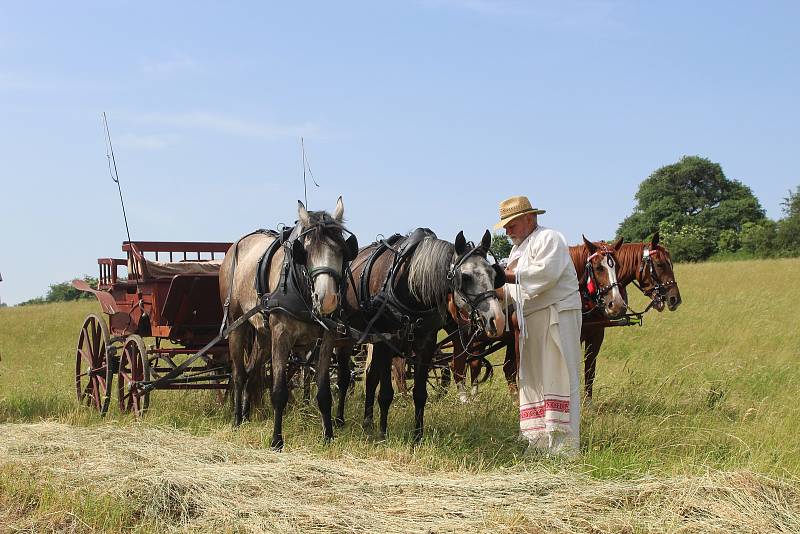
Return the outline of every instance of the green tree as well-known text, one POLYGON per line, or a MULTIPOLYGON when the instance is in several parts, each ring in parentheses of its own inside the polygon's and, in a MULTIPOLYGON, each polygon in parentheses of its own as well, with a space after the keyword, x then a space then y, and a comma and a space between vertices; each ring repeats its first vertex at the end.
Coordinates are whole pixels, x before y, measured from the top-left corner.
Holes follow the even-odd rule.
POLYGON ((742 249, 747 251, 756 256, 763 257, 770 257, 775 255, 776 249, 776 243, 777 225, 773 220, 765 219, 757 223, 749 222, 745 223, 739 235, 742 249))
POLYGON ((490 248, 491 251, 498 260, 500 260, 508 257, 512 248, 512 245, 507 236, 496 232, 492 237, 490 248))
POLYGON ((662 222, 659 227, 661 242, 669 249, 673 259, 677 261, 700 261, 711 255, 715 248, 715 242, 709 230, 698 225, 692 224, 687 224, 679 228, 674 223, 668 222, 662 222))
POLYGON ((791 256, 796 256, 800 255, 800 186, 793 192, 789 190, 789 195, 782 204, 785 217, 777 223, 776 237, 775 242, 780 254, 791 256))
POLYGON ((632 214, 622 221, 618 230, 618 236, 625 237, 626 241, 641 241, 654 232, 664 223, 670 224, 675 236, 687 225, 703 229, 702 236, 693 228, 682 236, 692 251, 690 255, 694 257, 697 250, 704 250, 702 259, 713 253, 722 231, 728 229, 738 232, 746 222, 757 222, 765 219, 765 213, 750 188, 738 181, 726 178, 720 165, 700 156, 685 156, 677 163, 661 167, 641 183, 635 197, 637 202, 632 214), (708 239, 712 245, 707 246, 708 239))
POLYGON ((720 235, 717 241, 717 251, 723 253, 731 253, 740 249, 740 241, 738 233, 734 230, 730 229, 725 229, 720 232, 720 235))

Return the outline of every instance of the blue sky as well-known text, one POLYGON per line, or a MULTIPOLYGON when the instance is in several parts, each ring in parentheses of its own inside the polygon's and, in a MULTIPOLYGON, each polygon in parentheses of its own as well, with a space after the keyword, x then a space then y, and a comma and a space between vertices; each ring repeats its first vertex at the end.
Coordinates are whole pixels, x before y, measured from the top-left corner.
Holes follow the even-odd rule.
POLYGON ((720 163, 728 176, 750 185, 771 218, 781 217, 780 202, 800 181, 797 170, 800 79, 796 2, 695 2, 420 0, 373 2, 3 2, 0 20, 0 274, 0 300, 13 304, 45 293, 49 284, 97 272, 96 257, 119 257, 125 234, 116 189, 108 173, 100 114, 107 111, 133 239, 231 241, 253 229, 295 220, 297 198, 302 198, 301 135, 319 188, 309 188, 309 208, 330 210, 341 193, 349 226, 365 245, 376 237, 427 225, 449 240, 461 229, 474 240, 495 223, 500 199, 524 193, 548 212, 539 222, 562 231, 573 244, 583 232, 593 239, 612 237, 620 221, 631 212, 638 184, 658 167, 695 153, 720 163))

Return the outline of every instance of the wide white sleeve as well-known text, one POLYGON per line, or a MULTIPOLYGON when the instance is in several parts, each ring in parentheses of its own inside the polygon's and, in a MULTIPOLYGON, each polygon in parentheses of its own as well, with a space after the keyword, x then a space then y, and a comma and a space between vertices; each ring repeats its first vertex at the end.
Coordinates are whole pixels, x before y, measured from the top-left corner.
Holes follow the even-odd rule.
POLYGON ((531 251, 526 251, 529 255, 527 265, 516 270, 516 281, 521 287, 522 292, 529 298, 542 293, 555 286, 558 282, 567 264, 571 259, 565 243, 556 232, 550 231, 541 236, 539 245, 535 253, 531 251))

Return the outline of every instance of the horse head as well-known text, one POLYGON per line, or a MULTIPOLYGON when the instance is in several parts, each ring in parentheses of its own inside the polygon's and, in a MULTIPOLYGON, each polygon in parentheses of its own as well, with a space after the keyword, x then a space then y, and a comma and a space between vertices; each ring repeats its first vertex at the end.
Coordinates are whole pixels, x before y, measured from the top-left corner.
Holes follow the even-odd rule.
POLYGON ((487 229, 478 247, 467 241, 461 231, 455 239, 455 252, 448 276, 451 285, 452 295, 450 314, 461 324, 468 319, 472 324, 483 330, 493 339, 502 335, 505 327, 505 316, 495 290, 505 284, 505 272, 497 263, 490 263, 487 257, 491 243, 491 235, 487 229))
POLYGON ((610 319, 615 319, 621 317, 627 309, 627 303, 621 291, 617 278, 617 268, 618 264, 616 253, 622 245, 623 238, 619 239, 610 245, 603 243, 595 244, 583 236, 584 243, 589 253, 586 264, 583 284, 592 303, 599 308, 610 319))
POLYGON ((649 243, 645 246, 637 276, 637 281, 643 293, 652 299, 653 306, 657 311, 662 312, 666 303, 670 311, 675 311, 682 301, 679 289, 673 271, 673 266, 670 255, 666 248, 659 244, 659 233, 656 232, 649 243))
POLYGON ((345 233, 350 233, 343 227, 344 211, 342 198, 340 196, 332 215, 324 211, 307 211, 303 203, 298 200, 298 222, 294 233, 291 252, 294 262, 305 266, 311 286, 312 307, 315 313, 325 316, 329 316, 336 311, 341 301, 340 289, 347 264, 352 260, 358 250, 358 244, 355 235, 351 234, 348 238, 343 237, 345 233))

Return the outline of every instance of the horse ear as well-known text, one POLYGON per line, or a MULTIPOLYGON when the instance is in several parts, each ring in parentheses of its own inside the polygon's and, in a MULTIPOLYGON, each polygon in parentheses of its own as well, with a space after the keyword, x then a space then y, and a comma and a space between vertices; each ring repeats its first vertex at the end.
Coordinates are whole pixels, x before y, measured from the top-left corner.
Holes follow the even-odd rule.
POLYGON ((336 222, 341 223, 343 222, 344 209, 342 197, 339 195, 336 206, 333 213, 333 217, 336 222))
POLYGON ((616 251, 620 250, 621 247, 624 241, 624 237, 621 237, 615 241, 612 245, 612 248, 616 251))
POLYGON ((310 218, 307 210, 303 203, 298 199, 298 219, 304 228, 310 227, 310 218))
POLYGON ((482 238, 481 245, 481 246, 483 250, 488 252, 490 250, 491 244, 491 234, 487 228, 482 238))
POLYGON ((597 250, 597 246, 586 238, 584 234, 582 236, 584 243, 588 250, 590 254, 594 254, 597 250))
POLYGON ((455 251, 458 256, 462 255, 466 250, 466 240, 464 236, 463 231, 460 231, 457 235, 454 243, 455 247, 455 251))
POLYGON ((658 246, 659 240, 660 238, 659 231, 656 231, 653 235, 652 239, 651 240, 651 248, 654 248, 658 246))

